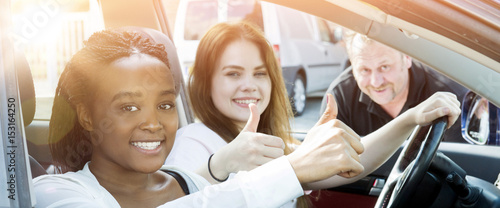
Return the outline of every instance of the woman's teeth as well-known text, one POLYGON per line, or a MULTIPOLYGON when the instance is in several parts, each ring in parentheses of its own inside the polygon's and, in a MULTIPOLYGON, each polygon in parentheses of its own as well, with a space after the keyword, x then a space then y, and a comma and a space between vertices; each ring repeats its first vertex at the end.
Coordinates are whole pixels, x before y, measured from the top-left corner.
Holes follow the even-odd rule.
POLYGON ((236 100, 234 101, 240 104, 246 104, 255 103, 258 101, 255 99, 252 99, 248 100, 236 100))
POLYGON ((138 147, 142 149, 151 150, 156 149, 161 143, 161 141, 156 141, 158 142, 132 142, 131 144, 134 146, 138 147))

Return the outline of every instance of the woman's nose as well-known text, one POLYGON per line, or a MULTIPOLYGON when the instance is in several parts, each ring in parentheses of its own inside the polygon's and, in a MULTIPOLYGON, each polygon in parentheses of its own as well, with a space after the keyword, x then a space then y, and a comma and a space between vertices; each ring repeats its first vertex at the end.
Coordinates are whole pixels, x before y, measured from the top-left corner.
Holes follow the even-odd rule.
POLYGON ((163 126, 160 121, 159 118, 158 112, 154 111, 151 111, 146 114, 144 119, 146 119, 140 124, 140 128, 143 130, 147 130, 153 132, 155 132, 160 130, 164 127, 163 126))
POLYGON ((257 86, 253 77, 254 76, 245 76, 242 80, 241 86, 241 90, 244 91, 251 91, 249 92, 255 91, 257 90, 257 86))

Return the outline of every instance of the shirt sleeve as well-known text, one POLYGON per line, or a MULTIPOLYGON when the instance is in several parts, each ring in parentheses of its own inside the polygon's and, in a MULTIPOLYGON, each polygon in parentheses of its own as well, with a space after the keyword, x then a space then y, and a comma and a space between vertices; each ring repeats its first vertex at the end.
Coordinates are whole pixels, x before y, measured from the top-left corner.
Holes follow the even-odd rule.
POLYGON ((198 192, 186 196, 165 204, 159 207, 165 208, 176 207, 278 207, 304 194, 303 190, 295 174, 293 169, 286 156, 283 156, 248 172, 242 171, 236 174, 234 178, 217 185, 208 186, 198 192))
POLYGON ((190 171, 196 171, 201 165, 206 164, 211 153, 205 145, 199 141, 190 137, 180 136, 177 137, 173 148, 166 160, 165 165, 170 165, 180 167, 186 169, 190 171))

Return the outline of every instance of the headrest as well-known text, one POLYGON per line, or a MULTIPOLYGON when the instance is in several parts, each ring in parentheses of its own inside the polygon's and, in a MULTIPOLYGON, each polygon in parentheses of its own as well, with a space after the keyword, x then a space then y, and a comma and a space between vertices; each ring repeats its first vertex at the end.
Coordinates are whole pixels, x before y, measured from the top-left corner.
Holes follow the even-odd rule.
POLYGON ((183 79, 182 73, 175 46, 168 36, 154 29, 132 26, 125 27, 119 28, 120 30, 133 31, 138 33, 145 37, 150 39, 159 44, 163 44, 168 55, 170 65, 170 69, 174 79, 175 85, 176 94, 178 95, 182 85, 183 79))
POLYGON ((22 112, 24 124, 24 126, 28 126, 33 120, 36 108, 36 102, 34 85, 32 76, 30 68, 28 63, 23 53, 19 52, 15 52, 15 68, 17 71, 18 83, 19 87, 20 99, 22 108, 22 112))

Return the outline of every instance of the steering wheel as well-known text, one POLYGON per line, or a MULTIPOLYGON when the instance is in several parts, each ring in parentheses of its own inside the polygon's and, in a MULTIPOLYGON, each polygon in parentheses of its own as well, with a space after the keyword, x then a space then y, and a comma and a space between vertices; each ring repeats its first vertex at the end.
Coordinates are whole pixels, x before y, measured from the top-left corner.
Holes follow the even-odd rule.
POLYGON ((409 200, 414 194, 416 191, 417 187, 424 177, 437 151, 439 145, 445 133, 448 122, 446 117, 437 118, 430 126, 423 127, 415 130, 410 137, 410 141, 406 144, 392 170, 384 186, 375 206, 376 208, 395 207, 407 207, 409 200))

